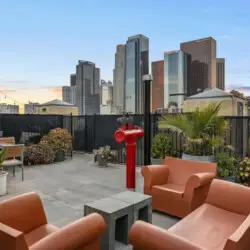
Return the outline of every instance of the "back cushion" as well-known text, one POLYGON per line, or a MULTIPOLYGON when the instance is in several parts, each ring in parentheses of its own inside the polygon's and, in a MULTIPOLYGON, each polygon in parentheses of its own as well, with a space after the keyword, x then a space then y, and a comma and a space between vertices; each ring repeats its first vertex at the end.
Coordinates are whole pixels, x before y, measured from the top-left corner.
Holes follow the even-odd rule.
POLYGON ((194 174, 199 173, 207 172, 211 172, 216 174, 217 168, 217 164, 215 163, 198 162, 187 160, 178 159, 178 158, 167 157, 164 162, 169 168, 169 172, 168 181, 169 183, 173 183, 181 185, 185 185, 189 177, 194 174))
POLYGON ((44 211, 42 203, 39 196, 35 193, 29 193, 27 194, 21 195, 2 202, 0 204, 0 222, 6 225, 24 233, 27 233, 38 227, 47 223, 46 217, 44 211))

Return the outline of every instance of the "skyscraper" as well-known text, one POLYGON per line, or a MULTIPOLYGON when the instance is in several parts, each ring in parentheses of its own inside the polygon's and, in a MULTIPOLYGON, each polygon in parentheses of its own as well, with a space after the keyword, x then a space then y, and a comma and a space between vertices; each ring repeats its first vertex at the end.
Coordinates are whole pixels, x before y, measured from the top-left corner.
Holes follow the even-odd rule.
POLYGON ((126 43, 125 48, 125 96, 124 100, 125 112, 132 113, 142 113, 143 109, 144 99, 143 95, 144 93, 144 87, 142 83, 142 76, 149 74, 149 39, 141 34, 129 37, 126 43))
POLYGON ((204 38, 197 40, 186 42, 180 44, 181 51, 182 51, 191 55, 191 83, 188 87, 187 92, 188 90, 188 95, 192 95, 202 91, 207 88, 216 88, 216 41, 211 37, 207 37, 209 38, 204 38))
POLYGON ((63 86, 62 89, 62 99, 63 101, 68 103, 72 103, 72 91, 70 86, 63 86))
POLYGON ((97 113, 98 115, 100 112, 100 83, 99 85, 100 79, 100 69, 96 67, 94 63, 87 61, 79 60, 78 64, 76 67, 76 106, 78 107, 79 113, 80 115, 91 114, 97 113))
POLYGON ((184 102, 185 98, 187 94, 187 88, 190 84, 190 64, 191 62, 190 55, 179 50, 174 51, 166 52, 164 54, 164 108, 169 108, 169 106, 175 106, 181 108, 184 102))
POLYGON ((70 86, 76 86, 76 74, 71 74, 70 77, 70 86))
POLYGON ((225 58, 217 58, 216 61, 217 72, 216 73, 217 79, 216 83, 216 87, 222 90, 225 90, 225 58))
POLYGON ((124 110, 124 98, 125 78, 125 46, 123 45, 117 45, 116 49, 115 58, 115 67, 113 71, 113 105, 114 113, 118 114, 123 112, 124 110))
POLYGON ((163 109, 164 107, 164 60, 160 60, 162 61, 158 61, 152 62, 152 68, 151 66, 152 72, 152 76, 153 80, 152 81, 152 92, 151 90, 152 96, 152 110, 153 112, 157 110, 158 109, 163 109))

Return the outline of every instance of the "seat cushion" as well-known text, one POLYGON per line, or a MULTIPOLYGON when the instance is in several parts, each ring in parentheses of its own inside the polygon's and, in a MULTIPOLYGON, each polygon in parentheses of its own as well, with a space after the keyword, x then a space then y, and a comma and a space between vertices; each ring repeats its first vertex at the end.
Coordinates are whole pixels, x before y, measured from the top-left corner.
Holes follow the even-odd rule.
POLYGON ((208 249, 219 250, 223 250, 227 240, 236 230, 242 223, 246 218, 246 216, 234 213, 224 210, 212 205, 205 203, 168 230, 172 233, 188 240, 203 248, 208 249))
POLYGON ((181 185, 170 183, 166 183, 168 184, 160 185, 156 185, 152 187, 152 193, 153 195, 156 191, 157 193, 160 192, 168 192, 173 194, 174 195, 181 197, 183 196, 185 188, 185 185, 181 185))
POLYGON ((50 224, 45 224, 26 234, 25 235, 25 239, 29 247, 38 241, 50 234, 60 229, 50 224))
POLYGON ((15 159, 7 159, 9 160, 5 160, 2 164, 3 167, 16 166, 24 164, 22 162, 22 161, 15 159))

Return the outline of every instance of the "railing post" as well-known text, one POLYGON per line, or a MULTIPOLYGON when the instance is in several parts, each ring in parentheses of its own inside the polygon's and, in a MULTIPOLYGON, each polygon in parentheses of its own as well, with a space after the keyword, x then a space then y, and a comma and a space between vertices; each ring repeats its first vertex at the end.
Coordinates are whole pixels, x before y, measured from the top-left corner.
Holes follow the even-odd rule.
POLYGON ((150 111, 151 101, 151 83, 152 79, 151 75, 145 75, 143 76, 144 88, 145 92, 144 93, 144 165, 150 165, 151 163, 151 115, 150 111))

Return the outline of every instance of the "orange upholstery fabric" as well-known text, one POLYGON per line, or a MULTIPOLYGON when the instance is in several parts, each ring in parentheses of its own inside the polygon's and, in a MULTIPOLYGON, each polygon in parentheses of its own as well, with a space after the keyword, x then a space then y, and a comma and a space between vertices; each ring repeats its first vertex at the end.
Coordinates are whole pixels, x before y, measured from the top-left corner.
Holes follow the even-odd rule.
POLYGON ((250 214, 249 205, 242 209, 243 206, 250 203, 250 188, 245 187, 237 184, 215 179, 211 184, 207 198, 204 204, 188 215, 167 231, 156 227, 147 223, 141 222, 135 222, 130 232, 129 239, 135 250, 149 249, 160 250, 164 249, 179 250, 189 249, 190 250, 246 250, 250 249, 250 214))
POLYGON ((179 217, 183 217, 204 203, 211 183, 217 173, 217 163, 196 162, 185 160, 169 157, 164 160, 164 165, 152 165, 143 167, 142 172, 144 179, 144 193, 152 196, 152 209, 170 214, 179 217))
POLYGON ((43 250, 47 249, 60 250, 91 250, 89 249, 100 250, 100 243, 99 239, 101 235, 105 231, 106 227, 104 219, 99 215, 94 213, 60 229, 52 225, 48 224, 41 200, 36 193, 30 193, 22 195, 0 202, 0 241, 1 249, 16 250, 43 250))

